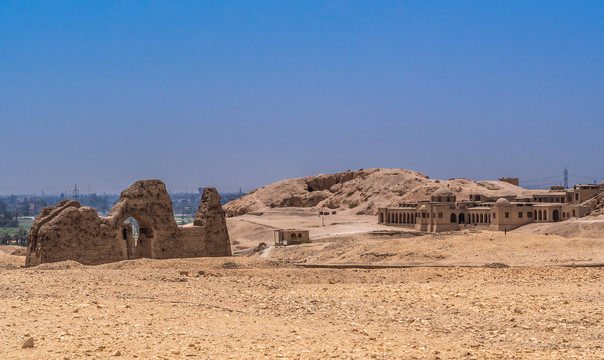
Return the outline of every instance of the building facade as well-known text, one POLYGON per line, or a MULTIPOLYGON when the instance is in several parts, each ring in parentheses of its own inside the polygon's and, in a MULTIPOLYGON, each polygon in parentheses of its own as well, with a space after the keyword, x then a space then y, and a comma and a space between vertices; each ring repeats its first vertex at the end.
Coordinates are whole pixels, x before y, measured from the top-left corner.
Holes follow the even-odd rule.
POLYGON ((457 201, 455 194, 449 188, 442 188, 435 191, 429 200, 421 201, 417 203, 404 203, 396 207, 378 208, 378 223, 382 224, 409 227, 419 231, 431 232, 452 231, 461 230, 468 227, 501 231, 514 229, 530 223, 551 222, 563 221, 575 217, 581 216, 589 212, 597 201, 590 205, 588 200, 593 200, 604 195, 604 182, 599 185, 575 185, 574 189, 564 190, 552 190, 545 194, 536 194, 526 198, 510 197, 493 198, 483 195, 471 195, 469 200, 457 201))
POLYGON ((289 229, 274 229, 274 237, 275 245, 294 245, 304 243, 310 243, 309 230, 289 229))

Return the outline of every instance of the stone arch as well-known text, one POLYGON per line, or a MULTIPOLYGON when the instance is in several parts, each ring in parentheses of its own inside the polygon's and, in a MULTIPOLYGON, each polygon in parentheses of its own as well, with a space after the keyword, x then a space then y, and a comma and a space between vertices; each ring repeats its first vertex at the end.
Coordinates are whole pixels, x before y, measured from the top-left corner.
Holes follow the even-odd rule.
POLYGON ((558 210, 556 208, 554 211, 553 209, 552 215, 552 219, 554 222, 558 222, 560 219, 560 215, 558 210))
POLYGON ((461 224, 465 223, 465 215, 462 213, 460 213, 458 217, 458 223, 461 224))
POLYGON ((547 219, 547 210, 544 210, 543 213, 543 220, 546 221, 547 219))
POLYGON ((538 220, 542 220, 543 219, 542 214, 542 210, 539 210, 538 213, 538 220))
POLYGON ((479 223, 484 223, 484 218, 483 214, 480 214, 479 217, 479 223))
POLYGON ((144 257, 147 258, 153 258, 153 253, 155 238, 155 229, 152 222, 145 216, 140 214, 124 214, 119 218, 124 219, 118 222, 122 224, 120 232, 122 233, 122 237, 126 242, 127 258, 132 259, 144 257), (131 223, 125 220, 133 218, 138 225, 138 238, 134 237, 131 223))
POLYGON ((457 223, 457 218, 455 213, 452 213, 450 217, 450 222, 453 223, 457 223))

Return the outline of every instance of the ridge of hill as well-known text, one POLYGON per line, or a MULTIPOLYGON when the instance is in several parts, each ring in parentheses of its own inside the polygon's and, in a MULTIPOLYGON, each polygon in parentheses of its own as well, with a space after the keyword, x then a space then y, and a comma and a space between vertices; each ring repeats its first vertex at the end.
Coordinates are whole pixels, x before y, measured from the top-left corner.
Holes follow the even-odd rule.
POLYGON ((351 171, 284 180, 252 191, 245 196, 225 204, 224 208, 228 216, 233 216, 262 211, 270 208, 291 207, 300 207, 351 212, 360 215, 376 215, 378 207, 388 207, 397 206, 402 202, 413 202, 427 199, 436 190, 443 187, 451 189, 456 195, 458 200, 468 200, 471 194, 482 194, 488 196, 527 196, 541 190, 528 190, 505 182, 495 181, 474 181, 462 178, 443 180, 432 179, 419 172, 403 169, 393 169, 376 168, 351 171))

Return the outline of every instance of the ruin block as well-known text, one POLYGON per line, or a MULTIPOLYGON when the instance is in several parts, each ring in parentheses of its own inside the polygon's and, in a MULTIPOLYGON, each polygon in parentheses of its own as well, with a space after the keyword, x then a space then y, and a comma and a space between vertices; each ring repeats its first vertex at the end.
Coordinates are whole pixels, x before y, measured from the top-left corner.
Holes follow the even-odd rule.
POLYGON ((93 265, 130 259, 145 258, 163 259, 176 258, 220 256, 231 256, 230 242, 219 194, 214 188, 205 188, 193 226, 179 227, 175 221, 172 206, 172 201, 163 182, 159 180, 144 180, 136 182, 121 193, 119 201, 110 211, 107 217, 100 217, 93 208, 81 206, 77 201, 66 200, 55 206, 45 208, 36 219, 30 231, 26 260, 26 266, 33 266, 43 263, 72 260, 88 265, 93 265), (139 224, 139 238, 135 239, 131 223, 125 220, 131 217, 139 224))

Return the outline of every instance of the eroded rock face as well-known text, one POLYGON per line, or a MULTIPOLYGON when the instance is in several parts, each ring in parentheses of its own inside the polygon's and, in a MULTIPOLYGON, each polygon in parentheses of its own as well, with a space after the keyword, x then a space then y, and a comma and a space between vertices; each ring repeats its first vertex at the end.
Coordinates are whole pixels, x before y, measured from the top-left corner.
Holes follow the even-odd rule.
POLYGON ((353 179, 355 174, 349 170, 343 173, 327 174, 323 174, 313 177, 309 178, 306 182, 308 191, 311 192, 316 191, 329 190, 331 191, 333 186, 337 184, 341 184, 353 179))
POLYGON ((111 210, 106 218, 99 217, 95 210, 89 207, 82 207, 78 202, 71 200, 62 201, 58 206, 45 208, 37 218, 30 231, 26 261, 26 266, 34 266, 41 263, 71 260, 90 265, 144 257, 158 259, 210 256, 230 256, 231 252, 229 239, 223 212, 220 203, 220 197, 214 188, 206 188, 193 227, 179 227, 174 220, 172 203, 164 183, 159 180, 146 180, 137 182, 122 192, 119 201, 111 210), (135 240, 131 224, 124 221, 131 216, 139 223, 139 238, 135 240))

